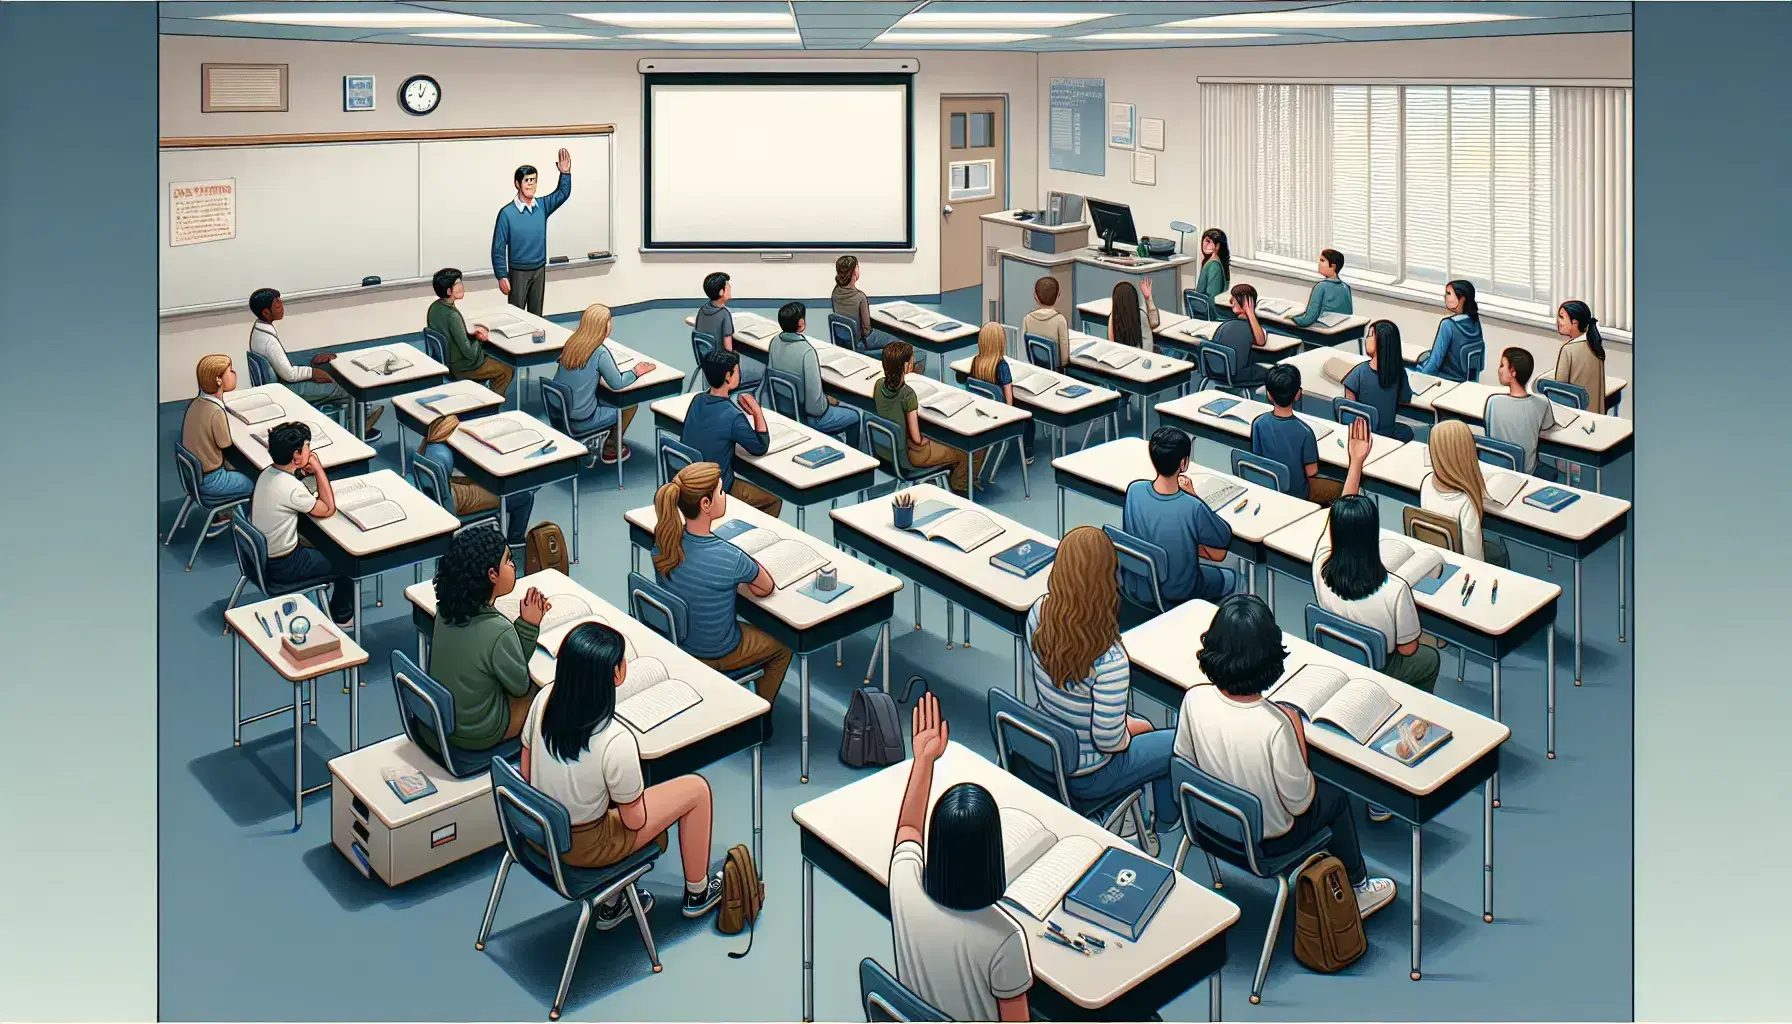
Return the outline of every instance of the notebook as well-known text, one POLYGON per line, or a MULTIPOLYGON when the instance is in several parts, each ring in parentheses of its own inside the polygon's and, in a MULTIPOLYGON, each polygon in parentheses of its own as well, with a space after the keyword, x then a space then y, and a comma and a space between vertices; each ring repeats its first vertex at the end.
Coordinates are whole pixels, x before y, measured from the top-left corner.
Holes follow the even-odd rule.
POLYGON ((1407 376, 1408 382, 1412 392, 1415 397, 1426 393, 1437 387, 1442 386, 1445 382, 1440 378, 1413 371, 1408 371, 1407 376))
MULTIPOLYGON (((786 422, 775 421, 768 419, 768 428, 769 440, 765 455, 772 455, 807 441, 810 437, 805 432, 786 422)), ((743 450, 739 451, 743 456, 752 457, 743 450)))
POLYGON ((1168 866, 1124 848, 1108 847, 1064 897, 1064 908, 1069 914, 1107 929, 1136 942, 1175 885, 1175 874, 1168 866))
POLYGON ((650 731, 702 702, 702 697, 689 683, 672 677, 664 664, 651 656, 628 660, 626 678, 615 694, 615 716, 638 732, 650 731))
POLYGON ((1326 359, 1322 367, 1323 376, 1336 383, 1342 384, 1351 371, 1363 360, 1337 356, 1333 356, 1326 359))
POLYGON ((333 489, 338 513, 364 532, 405 520, 407 515, 397 502, 388 498, 378 486, 367 482, 366 478, 358 477, 333 483, 333 489))
POLYGON ((224 402, 226 410, 245 424, 253 425, 281 418, 286 415, 283 407, 270 396, 263 393, 245 396, 224 402))
POLYGON ((1557 512, 1580 499, 1580 494, 1559 487, 1546 486, 1524 497, 1525 503, 1549 512, 1557 512))
POLYGON ((781 332, 781 328, 776 324, 752 314, 742 314, 735 318, 734 330, 736 334, 754 340, 764 340, 775 336, 781 332))
POLYGON ((1036 540, 1024 540, 997 554, 990 556, 990 565, 1022 578, 1029 578, 1055 559, 1055 547, 1048 542, 1036 540))
POLYGON ((351 363, 362 370, 379 375, 388 375, 409 368, 413 365, 409 360, 395 353, 381 349, 369 351, 350 356, 351 363))
POLYGON ((1527 478, 1510 471, 1494 469, 1482 462, 1481 467, 1483 473, 1488 501, 1496 506, 1505 507, 1515 498, 1525 485, 1527 478))
POLYGON ((1256 310, 1277 317, 1287 318, 1294 310, 1293 305, 1285 300, 1276 298, 1260 297, 1256 303, 1256 310))
POLYGON ((807 450, 793 457, 792 461, 797 465, 813 469, 826 465, 844 458, 844 452, 839 448, 832 445, 824 445, 807 450))
POLYGON ((817 349, 817 357, 821 368, 843 378, 850 378, 875 372, 875 366, 867 360, 846 349, 835 346, 817 349))
POLYGON ((507 338, 513 339, 527 337, 533 334, 537 327, 507 312, 497 312, 479 317, 472 322, 474 326, 484 326, 489 332, 501 334, 507 338))
POLYGON ((738 535, 739 539, 730 538, 730 542, 755 559, 771 576, 777 589, 783 589, 796 582, 831 564, 831 560, 804 542, 793 538, 781 538, 769 529, 753 528, 738 535))
POLYGON ((973 403, 973 397, 967 392, 952 388, 912 375, 906 379, 906 383, 915 390, 920 407, 931 410, 944 417, 950 417, 962 411, 973 403))
POLYGON ((1209 474, 1197 473, 1190 478, 1196 496, 1213 511, 1218 512, 1222 511, 1234 501, 1246 493, 1245 487, 1229 479, 1209 474))
POLYGON ((1139 350, 1105 341, 1090 341, 1074 349, 1071 356, 1108 368, 1118 370, 1136 362, 1140 357, 1139 350))
POLYGON ((1059 383, 1059 378, 1048 372, 1036 369, 1023 371, 1012 378, 1012 388, 1033 396, 1041 395, 1059 383))
POLYGON ((1060 839, 1032 814, 1022 810, 1004 807, 1000 809, 1007 882, 1002 901, 1038 921, 1046 921, 1062 902, 1069 891, 1102 854, 1103 845, 1090 837, 1078 835, 1060 839))
POLYGON ((1316 326, 1327 328, 1336 328, 1350 319, 1350 314, 1335 312, 1326 312, 1317 317, 1316 326))
POLYGON ((461 425, 460 430, 500 454, 510 454, 543 441, 544 437, 540 432, 515 419, 496 416, 461 425))
POLYGON ((1189 320, 1173 328, 1172 332, 1194 339, 1202 341, 1211 341, 1221 323, 1217 321, 1211 321, 1189 320))
POLYGON ((985 514, 975 508, 954 506, 942 501, 928 500, 915 505, 913 523, 905 529, 928 539, 947 542, 963 551, 968 552, 1002 535, 1004 530, 985 514))
POLYGON ((1304 665, 1270 691, 1271 699, 1295 707, 1310 721, 1335 727, 1356 741, 1411 766, 1449 738, 1449 730, 1411 713, 1402 714, 1402 707, 1377 682, 1364 678, 1350 678, 1338 668, 1316 664, 1304 665))
POLYGON ((438 416, 457 414, 485 407, 492 404, 488 391, 486 395, 462 394, 434 394, 418 399, 418 404, 438 416))

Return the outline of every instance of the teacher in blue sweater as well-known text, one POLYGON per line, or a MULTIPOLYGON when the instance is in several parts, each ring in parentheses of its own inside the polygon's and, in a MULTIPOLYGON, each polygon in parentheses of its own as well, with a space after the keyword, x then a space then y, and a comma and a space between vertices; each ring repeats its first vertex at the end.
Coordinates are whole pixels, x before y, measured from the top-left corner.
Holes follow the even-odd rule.
POLYGON ((514 175, 516 198, 498 211, 492 245, 492 268, 501 290, 508 297, 511 305, 541 316, 544 302, 547 258, 546 227, 548 218, 571 197, 571 158, 567 149, 558 150, 557 167, 559 178, 555 192, 537 200, 537 169, 529 165, 518 166, 514 175))

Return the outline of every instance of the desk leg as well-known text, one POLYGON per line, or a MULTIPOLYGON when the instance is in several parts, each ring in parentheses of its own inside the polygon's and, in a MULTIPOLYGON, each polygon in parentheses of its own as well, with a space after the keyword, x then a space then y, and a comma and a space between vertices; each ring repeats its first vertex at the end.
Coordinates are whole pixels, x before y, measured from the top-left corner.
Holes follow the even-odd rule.
POLYGON ((913 586, 914 604, 914 630, 920 631, 922 627, 921 614, 921 591, 918 585, 915 581, 911 580, 913 586))
MULTIPOLYGON (((1497 721, 1501 721, 1501 659, 1491 659, 1492 685, 1492 705, 1493 718, 1497 721)), ((1499 806, 1499 785, 1497 772, 1490 780, 1493 806, 1499 806)))
POLYGON ((1024 673, 1025 657, 1025 648, 1023 638, 1017 634, 1014 639, 1015 673, 1015 698, 1025 703, 1024 673))
POLYGON ((575 473, 571 480, 572 524, 571 564, 579 564, 579 481, 575 473))
POLYGON ((420 629, 417 633, 417 657, 418 665, 427 671, 428 658, 427 655, 427 636, 420 629))
MULTIPOLYGON (((359 696, 360 668, 354 668, 348 680, 350 696, 350 753, 358 748, 359 696)), ((355 613, 352 626, 354 640, 359 646, 362 638, 362 621, 364 617, 362 611, 363 581, 357 578, 354 582, 355 613)))
POLYGON ((242 720, 240 690, 240 635, 232 633, 233 706, 233 746, 241 746, 241 737, 240 733, 242 720))
POLYGON ((1602 467, 1594 466, 1594 492, 1602 494, 1602 467))
POLYGON ((805 785, 809 780, 810 691, 808 655, 799 655, 799 670, 801 711, 801 721, 800 780, 805 785))
POLYGON ((951 650, 953 646, 956 622, 956 608, 951 600, 946 602, 946 620, 947 626, 946 649, 951 650))
POLYGON ((638 573, 640 569, 640 560, 641 548, 638 546, 631 545, 630 553, 631 557, 631 570, 638 573))
POLYGON ((1422 827, 1415 823, 1412 827, 1411 865, 1412 876, 1411 893, 1411 980, 1418 981, 1422 978, 1421 965, 1422 937, 1421 927, 1422 911, 1422 827))
POLYGON ((1066 499, 1066 489, 1061 486, 1057 488, 1057 535, 1061 539, 1065 531, 1066 499))
POLYGON ((1257 591, 1257 584, 1254 564, 1248 560, 1241 557, 1239 560, 1241 569, 1246 576, 1248 594, 1255 596, 1257 591))
POLYGON ((1275 583, 1276 573, 1274 569, 1266 567, 1265 574, 1266 602, 1272 614, 1272 620, 1275 615, 1275 583))
POLYGON ((762 837, 763 831, 763 777, 762 744, 755 744, 752 750, 753 799, 752 808, 753 838, 753 854, 755 866, 763 881, 762 837))
POLYGON ((883 689, 886 694, 891 691, 890 660, 891 633, 889 624, 886 620, 881 629, 882 667, 883 689))
POLYGON ((964 638, 961 647, 968 650, 971 646, 971 614, 966 607, 963 612, 964 630, 964 638))
POLYGON ((1493 920, 1492 906, 1494 878, 1494 839, 1493 835, 1494 823, 1492 792, 1492 780, 1490 780, 1484 799, 1484 875, 1483 898, 1483 921, 1490 924, 1493 920))
POLYGON ((1582 561, 1577 559, 1573 562, 1574 590, 1573 613, 1575 640, 1574 686, 1582 686, 1582 561))
POLYGON ((1556 668, 1555 645, 1555 625, 1552 621, 1547 627, 1546 642, 1547 672, 1547 759, 1554 759, 1556 742, 1556 668))
POLYGON ((296 832, 302 825, 303 780, 302 775, 303 745, 302 684, 294 683, 293 704, 294 779, 293 784, 294 810, 294 828, 296 832))
POLYGON ((1624 533, 1620 533, 1618 537, 1618 588, 1619 608, 1618 643, 1624 643, 1627 618, 1626 561, 1626 539, 1624 533))
POLYGON ((1021 440, 1017 437, 1014 441, 1023 479, 1023 490, 1024 500, 1030 501, 1030 481, 1025 452, 1020 450, 1021 440))
MULTIPOLYGON (((509 516, 507 504, 504 497, 500 496, 499 501, 499 517, 500 534, 507 539, 509 535, 509 516)), ((576 518, 575 520, 575 531, 576 529, 576 518)))
POLYGON ((1207 983, 1209 999, 1209 1016, 1211 1024, 1219 1024, 1222 1020, 1222 1000, 1221 989, 1223 968, 1214 971, 1209 977, 1207 983))
POLYGON ((814 919, 813 896, 814 872, 813 863, 805 857, 802 867, 802 1022, 814 1021, 813 961, 814 957, 814 919))
POLYGON ((795 518, 799 531, 806 531, 805 524, 805 508, 800 505, 796 508, 795 518))

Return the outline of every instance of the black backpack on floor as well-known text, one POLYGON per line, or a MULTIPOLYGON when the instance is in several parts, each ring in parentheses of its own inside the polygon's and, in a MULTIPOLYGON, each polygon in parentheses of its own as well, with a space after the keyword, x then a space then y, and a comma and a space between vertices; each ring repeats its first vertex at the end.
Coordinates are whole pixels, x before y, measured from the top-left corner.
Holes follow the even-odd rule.
MULTIPOLYGON (((904 737, 907 733, 896 700, 877 687, 863 686, 853 692, 843 723, 840 759, 851 768, 884 767, 900 763, 906 759, 904 737)), ((927 683, 919 676, 912 676, 905 685, 902 700, 906 703, 916 684, 925 692, 927 683)))

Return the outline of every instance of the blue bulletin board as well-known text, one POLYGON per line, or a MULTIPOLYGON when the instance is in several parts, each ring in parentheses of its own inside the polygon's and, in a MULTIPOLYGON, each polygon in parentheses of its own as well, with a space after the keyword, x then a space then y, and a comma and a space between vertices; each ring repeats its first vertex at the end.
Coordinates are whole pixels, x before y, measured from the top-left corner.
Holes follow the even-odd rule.
POLYGON ((1049 165, 1051 169, 1100 176, 1105 175, 1107 136, 1105 80, 1100 78, 1053 78, 1049 82, 1049 165))

